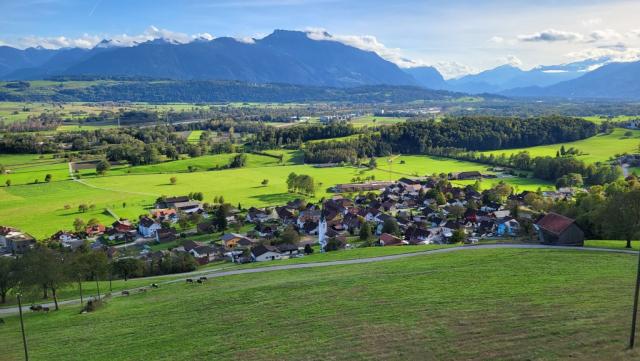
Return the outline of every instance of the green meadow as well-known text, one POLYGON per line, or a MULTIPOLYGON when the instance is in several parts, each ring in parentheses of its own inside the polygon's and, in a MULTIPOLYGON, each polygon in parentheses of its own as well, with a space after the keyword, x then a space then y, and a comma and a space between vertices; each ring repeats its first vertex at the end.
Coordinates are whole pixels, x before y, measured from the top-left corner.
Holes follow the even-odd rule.
POLYGON ((41 238, 49 236, 61 229, 73 229, 72 225, 75 218, 80 218, 86 221, 92 218, 96 218, 108 225, 115 220, 104 212, 104 208, 111 208, 119 217, 127 217, 135 219, 140 214, 144 213, 146 208, 150 207, 155 199, 152 197, 124 192, 120 190, 107 191, 93 188, 73 181, 68 180, 56 182, 6 187, 0 187, 0 219, 3 225, 8 225, 16 227, 32 234, 36 237, 41 238), (77 208, 81 204, 94 205, 94 208, 85 213, 80 213, 77 208))
MULTIPOLYGON (((471 250, 372 263, 256 273, 213 278, 203 285, 169 284, 148 292, 110 299, 104 307, 93 313, 80 314, 77 306, 66 306, 59 312, 25 314, 25 326, 31 359, 36 360, 181 360, 196 359, 219 360, 413 360, 524 360, 638 360, 640 352, 626 349, 636 257, 624 254, 609 254, 563 250, 471 250)), ((24 357, 18 317, 10 316, 0 327, 3 349, 0 360, 16 360, 24 357)))
POLYGON ((367 126, 371 127, 376 126, 384 126, 396 124, 405 122, 407 118, 401 117, 382 117, 370 115, 358 117, 348 121, 356 127, 360 127, 367 126))
MULTIPOLYGON (((112 219, 103 212, 106 207, 114 210, 118 216, 133 218, 144 213, 157 197, 186 194, 197 191, 204 193, 205 201, 211 201, 213 197, 222 195, 227 202, 245 207, 256 206, 278 205, 302 196, 287 192, 286 179, 289 173, 306 174, 314 178, 317 188, 314 199, 330 196, 329 188, 339 183, 350 183, 355 178, 374 177, 378 180, 394 180, 405 176, 426 175, 467 170, 479 170, 486 173, 486 167, 479 164, 448 159, 423 156, 405 156, 395 157, 391 169, 387 169, 386 158, 378 159, 378 169, 347 167, 318 168, 308 165, 294 163, 299 152, 273 152, 273 154, 285 154, 285 164, 280 166, 277 158, 248 154, 246 168, 208 171, 212 166, 227 164, 232 155, 214 155, 136 167, 115 167, 104 176, 96 176, 94 171, 88 170, 81 171, 81 183, 68 180, 67 163, 58 164, 51 183, 30 184, 35 176, 44 179, 44 170, 37 167, 30 173, 4 175, 12 178, 13 186, 0 188, 0 218, 3 224, 16 226, 38 237, 47 236, 60 229, 70 229, 74 219, 78 217, 86 220, 95 217, 106 222, 112 219), (83 203, 95 205, 95 209, 87 213, 77 213, 77 207, 83 203), (189 164, 202 171, 187 172, 189 164), (169 179, 174 176, 178 179, 173 186, 169 179), (269 181, 267 185, 260 184, 265 178, 269 181)), ((505 178, 504 181, 512 184, 520 190, 535 190, 540 187, 550 187, 549 183, 529 178, 505 178)), ((500 180, 494 179, 482 181, 483 186, 488 187, 500 180)))
POLYGON ((508 156, 522 151, 528 151, 533 157, 540 156, 550 156, 554 157, 563 145, 567 149, 573 147, 585 153, 577 158, 588 162, 603 162, 608 160, 617 154, 632 153, 637 153, 640 145, 640 130, 628 130, 620 128, 616 128, 612 134, 602 134, 579 141, 517 149, 500 150, 484 152, 487 154, 492 154, 496 155, 505 154, 508 156), (628 137, 623 134, 630 131, 632 135, 628 137))

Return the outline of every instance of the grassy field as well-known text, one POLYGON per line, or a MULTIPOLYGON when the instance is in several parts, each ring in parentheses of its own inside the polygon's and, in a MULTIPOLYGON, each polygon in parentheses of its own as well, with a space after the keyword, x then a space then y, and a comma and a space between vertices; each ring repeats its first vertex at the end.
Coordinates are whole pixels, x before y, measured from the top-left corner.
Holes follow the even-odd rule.
MULTIPOLYGON (((175 359, 258 360, 454 360, 521 359, 638 360, 640 353, 626 350, 634 274, 635 256, 556 250, 475 250, 450 254, 431 255, 378 263, 283 271, 216 278, 203 285, 172 284, 146 293, 110 300, 105 307, 94 313, 81 315, 74 306, 49 314, 25 314, 25 326, 32 360, 123 360, 127 359, 164 360, 175 359)), ((7 317, 0 330, 3 347, 0 360, 15 360, 23 357, 18 317, 7 317)))
POLYGON ((516 152, 527 150, 533 157, 540 156, 550 156, 554 157, 563 144, 567 150, 571 147, 577 148, 585 154, 578 157, 586 162, 599 162, 606 161, 617 154, 630 153, 637 153, 640 142, 640 130, 636 130, 630 131, 634 134, 630 137, 625 137, 624 133, 630 130, 618 128, 612 134, 604 135, 599 135, 586 139, 578 141, 565 143, 548 145, 526 148, 490 151, 484 153, 497 155, 504 154, 508 155, 518 153, 516 152))
POLYGON ((51 181, 60 181, 68 179, 68 165, 61 159, 53 159, 50 155, 42 156, 34 154, 21 154, 17 155, 11 154, 0 154, 0 164, 5 167, 6 174, 0 174, 0 185, 4 186, 7 179, 11 180, 12 185, 28 184, 38 182, 44 182, 45 176, 49 173, 52 177, 51 181))
POLYGON ((204 131, 200 130, 194 130, 196 131, 191 131, 191 132, 187 138, 187 141, 190 143, 199 143, 200 139, 201 136, 204 131))
POLYGON ((627 121, 638 118, 638 116, 633 116, 623 115, 621 116, 616 116, 611 118, 604 116, 592 116, 582 117, 585 119, 591 121, 595 123, 600 124, 606 121, 613 122, 613 123, 627 121))
POLYGON ((371 127, 376 126, 384 126, 396 124, 405 122, 407 118, 401 117, 379 117, 371 115, 367 115, 369 116, 364 116, 352 119, 350 122, 352 124, 356 127, 360 127, 367 126, 371 127))
MULTIPOLYGON (((618 249, 626 249, 626 241, 618 240, 586 240, 584 246, 587 247, 603 248, 618 249)), ((640 241, 632 241, 632 250, 640 250, 640 241)))
MULTIPOLYGON (((207 273, 263 267, 269 267, 293 264, 312 263, 386 256, 455 247, 457 245, 421 245, 417 246, 397 247, 374 247, 356 248, 324 253, 320 253, 317 249, 315 253, 298 258, 243 264, 236 264, 223 261, 215 262, 199 267, 196 273, 207 272, 207 273)), ((161 282, 188 277, 187 273, 140 278, 134 278, 127 281, 121 280, 112 280, 111 289, 115 292, 127 289, 148 286, 154 282, 161 282)), ((71 284, 58 291, 59 300, 79 299, 79 292, 76 284, 71 284)), ((85 296, 98 295, 95 281, 83 282, 83 291, 85 296)), ((176 241, 164 244, 151 245, 152 250, 163 250, 176 247, 183 243, 180 239, 176 241)), ((208 235, 199 235, 188 239, 202 242, 206 242, 216 239, 220 239, 220 233, 208 235)), ((40 292, 25 296, 29 302, 42 303, 40 292)), ((100 281, 101 292, 108 292, 110 288, 109 280, 100 281)), ((8 297, 9 301, 0 307, 7 307, 17 304, 14 296, 11 292, 8 297)))
MULTIPOLYGON (((185 103, 150 104, 146 103, 114 103, 68 102, 63 103, 59 102, 0 102, 0 119, 8 123, 25 120, 30 116, 37 116, 43 113, 55 113, 64 118, 72 121, 83 119, 90 115, 95 115, 104 111, 111 112, 135 110, 152 110, 160 112, 174 111, 178 112, 183 111, 194 111, 201 109, 208 108, 210 105, 200 105, 185 103)), ((64 82, 36 81, 31 83, 33 89, 39 89, 46 92, 50 87, 79 88, 88 86, 90 82, 64 82)), ((75 130, 86 130, 91 129, 91 125, 84 125, 81 129, 71 126, 59 129, 64 131, 75 130)), ((97 81, 93 84, 109 82, 107 81, 97 81)), ((4 82, 0 82, 0 87, 3 83, 4 82)))
POLYGON ((113 222, 113 218, 104 213, 104 208, 111 208, 118 216, 136 219, 139 214, 143 214, 150 207, 155 198, 148 196, 128 193, 120 190, 108 191, 93 188, 71 181, 56 182, 6 187, 0 187, 0 218, 2 225, 11 225, 31 233, 35 236, 40 238, 51 235, 61 229, 72 229, 72 225, 75 218, 80 218, 86 221, 92 218, 96 218, 105 223, 109 224, 113 222), (78 205, 83 204, 94 205, 94 208, 85 213, 78 212, 78 205), (122 203, 126 201, 126 208, 122 203))

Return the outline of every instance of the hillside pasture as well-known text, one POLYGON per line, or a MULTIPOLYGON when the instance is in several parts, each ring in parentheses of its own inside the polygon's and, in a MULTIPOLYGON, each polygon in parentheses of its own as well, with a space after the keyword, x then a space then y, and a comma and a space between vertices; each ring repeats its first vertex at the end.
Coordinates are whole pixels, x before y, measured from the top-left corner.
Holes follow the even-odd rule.
POLYGON ((7 180, 10 180, 12 185, 16 185, 45 182, 45 176, 49 173, 52 177, 51 181, 60 181, 69 179, 67 163, 62 159, 55 159, 50 156, 41 156, 33 154, 22 154, 18 155, 8 154, 2 154, 0 157, 0 165, 5 166, 5 174, 0 174, 0 185, 4 186, 7 180))
POLYGON ((508 155, 515 154, 521 151, 528 151, 532 157, 545 156, 555 157, 562 145, 567 149, 573 147, 585 153, 577 158, 589 163, 603 162, 608 160, 617 154, 632 153, 637 153, 640 142, 640 130, 629 130, 620 128, 616 128, 611 134, 600 134, 593 137, 578 141, 525 148, 491 151, 483 152, 488 155, 492 153, 495 157, 503 154, 508 155), (623 135, 627 132, 633 133, 630 137, 623 135))
MULTIPOLYGON (((25 326, 32 359, 85 360, 89 354, 92 360, 167 359, 251 360, 408 360, 419 359, 456 360, 521 359, 638 360, 640 352, 626 350, 636 257, 630 255, 558 250, 469 250, 456 253, 422 256, 376 263, 268 272, 213 278, 203 285, 172 284, 144 293, 110 299, 105 307, 88 314, 79 314, 78 307, 69 306, 58 312, 25 314, 25 326)), ((0 328, 3 349, 0 360, 17 360, 23 355, 18 316, 10 316, 0 328)))

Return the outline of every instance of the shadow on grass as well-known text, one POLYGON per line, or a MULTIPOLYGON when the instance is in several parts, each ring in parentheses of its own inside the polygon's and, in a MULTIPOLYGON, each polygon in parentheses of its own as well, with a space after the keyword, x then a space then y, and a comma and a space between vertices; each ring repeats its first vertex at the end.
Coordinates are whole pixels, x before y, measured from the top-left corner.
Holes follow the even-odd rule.
POLYGON ((262 202, 270 204, 274 204, 278 203, 280 204, 300 197, 299 195, 288 193, 275 193, 273 194, 266 194, 253 196, 250 198, 258 200, 262 202))

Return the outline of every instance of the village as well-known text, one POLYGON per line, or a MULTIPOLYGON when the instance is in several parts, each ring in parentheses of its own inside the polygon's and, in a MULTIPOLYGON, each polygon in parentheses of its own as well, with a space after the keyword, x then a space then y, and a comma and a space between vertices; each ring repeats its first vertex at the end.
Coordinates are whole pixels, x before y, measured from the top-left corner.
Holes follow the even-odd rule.
MULTIPOLYGON (((552 192, 516 192, 508 185, 501 182, 489 189, 479 191, 482 175, 478 172, 463 172, 454 174, 416 178, 403 178, 393 182, 376 181, 336 185, 333 189, 335 195, 316 204, 297 199, 280 206, 242 209, 226 204, 211 205, 196 199, 197 195, 158 198, 153 209, 135 221, 120 219, 107 226, 94 222, 77 231, 59 231, 45 241, 49 246, 74 250, 82 246, 104 251, 111 260, 134 257, 146 262, 179 255, 190 255, 200 266, 216 261, 243 263, 268 261, 306 256, 312 253, 371 246, 403 246, 458 243, 473 244, 484 242, 541 242, 545 244, 583 246, 584 235, 572 219, 553 213, 545 213, 553 201, 572 198, 576 189, 562 189, 552 192), (452 180, 476 180, 475 184, 454 187, 452 180)), ((0 252, 6 256, 20 255, 36 244, 35 238, 12 227, 0 227, 0 252)))

